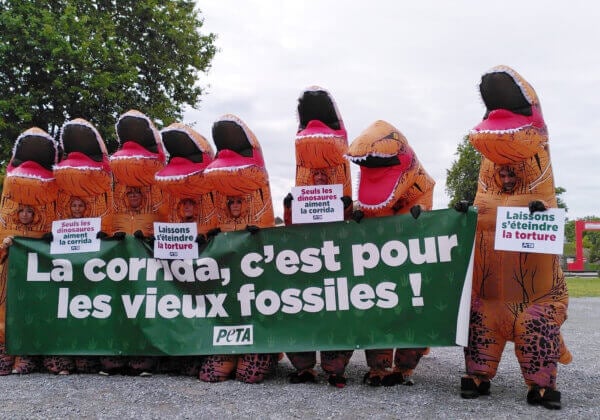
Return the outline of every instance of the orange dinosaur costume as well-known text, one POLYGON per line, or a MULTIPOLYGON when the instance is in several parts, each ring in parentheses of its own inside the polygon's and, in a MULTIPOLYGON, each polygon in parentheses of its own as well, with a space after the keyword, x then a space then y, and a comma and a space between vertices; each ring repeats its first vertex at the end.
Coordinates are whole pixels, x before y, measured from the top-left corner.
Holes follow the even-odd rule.
MULTIPOLYGON (((363 217, 378 217, 409 213, 417 218, 422 210, 432 210, 434 181, 423 168, 414 152, 401 132, 387 122, 379 120, 375 122, 365 130, 351 143, 347 155, 348 159, 360 166, 360 179, 358 191, 358 208, 355 219, 359 221, 363 217)), ((399 384, 413 385, 410 376, 421 358, 427 351, 426 347, 413 349, 396 349, 395 356, 393 349, 374 349, 365 351, 368 365, 370 370, 365 376, 365 383, 374 386, 389 386, 399 384), (394 363, 394 369, 390 370, 394 363)))
POLYGON ((204 171, 214 158, 214 152, 212 147, 204 137, 190 127, 180 123, 174 123, 161 131, 162 141, 165 148, 169 155, 169 161, 167 165, 156 173, 155 178, 156 185, 168 194, 171 198, 173 205, 166 221, 176 223, 185 221, 184 208, 186 202, 190 202, 193 206, 193 220, 197 225, 199 234, 204 234, 216 226, 215 198, 210 184, 205 180, 204 171))
POLYGON ((75 119, 65 123, 61 130, 60 141, 65 157, 54 168, 54 173, 59 189, 59 197, 57 209, 57 219, 68 219, 74 217, 71 210, 71 205, 74 199, 79 199, 83 201, 85 208, 81 217, 102 217, 102 230, 106 232, 113 230, 108 224, 109 220, 108 215, 113 205, 112 192, 112 175, 109 163, 107 150, 104 141, 95 127, 85 119, 75 119))
POLYGON ((514 341, 516 354, 525 382, 529 387, 528 402, 552 409, 560 408, 560 392, 556 391, 557 362, 569 363, 572 358, 561 339, 560 328, 567 316, 568 297, 566 283, 556 255, 494 251, 494 237, 497 206, 528 206, 531 212, 557 206, 548 142, 548 135, 538 98, 533 88, 514 70, 505 66, 497 66, 482 76, 480 91, 487 110, 482 122, 470 131, 470 141, 483 155, 475 204, 479 211, 475 252, 469 344, 465 351, 467 377, 462 378, 461 393, 464 399, 489 394, 490 381, 495 375, 506 341, 514 341))
MULTIPOLYGON (((212 129, 212 135, 217 151, 216 159, 205 169, 205 177, 213 187, 216 195, 218 226, 221 231, 233 231, 245 229, 255 233, 259 228, 275 226, 274 216, 268 177, 259 143, 253 132, 235 115, 225 115, 215 122, 212 129)), ((200 371, 199 377, 202 381, 211 382, 225 381, 233 375, 240 381, 251 383, 261 382, 272 369, 277 359, 277 354, 242 354, 240 355, 210 355, 205 358, 200 371)))
MULTIPOLYGON (((59 188, 57 204, 56 219, 66 219, 88 217, 100 217, 102 221, 102 232, 111 232, 108 215, 113 205, 112 194, 112 175, 109 165, 107 149, 101 136, 95 127, 88 121, 79 118, 67 122, 62 126, 60 134, 60 145, 65 156, 53 169, 57 184, 59 188)), ((97 372, 99 365, 99 360, 95 357, 82 357, 46 356, 43 360, 44 367, 49 371, 56 374, 67 374, 74 371, 81 373, 90 373, 97 372)))
POLYGON ((131 110, 120 116, 116 124, 116 131, 120 146, 119 150, 110 157, 110 167, 114 176, 114 203, 111 221, 113 231, 131 234, 139 230, 146 236, 150 236, 153 232, 153 221, 166 220, 169 209, 169 201, 167 193, 161 190, 155 182, 155 174, 166 165, 166 158, 161 140, 160 134, 150 119, 139 111, 131 110), (132 212, 128 205, 127 194, 133 191, 140 191, 142 195, 141 207, 132 212))
MULTIPOLYGON (((130 110, 119 117, 115 127, 120 146, 119 150, 110 156, 109 161, 114 178, 113 197, 113 207, 110 219, 110 225, 116 239, 122 238, 127 234, 133 234, 139 239, 153 236, 154 221, 166 220, 170 202, 168 195, 155 184, 155 173, 164 167, 166 159, 159 132, 149 118, 137 110, 130 110)), ((156 366, 157 358, 149 357, 102 357, 100 361, 102 366, 102 373, 108 374, 125 371, 133 375, 147 375, 156 366)))
POLYGON ((5 352, 5 330, 7 275, 6 259, 13 236, 21 236, 33 238, 40 238, 51 229, 51 224, 55 217, 58 188, 51 168, 57 161, 58 155, 56 145, 53 138, 43 130, 35 127, 24 131, 17 139, 14 146, 11 160, 8 165, 2 193, 0 211, 0 372, 0 376, 12 373, 29 373, 36 368, 35 358, 7 356, 5 352))
MULTIPOLYGON (((348 160, 344 158, 348 146, 346 129, 334 99, 328 91, 318 86, 311 86, 303 91, 298 99, 297 114, 299 123, 295 141, 296 159, 296 186, 342 184, 343 188, 345 211, 348 217, 352 214, 352 198, 351 173, 348 160)), ((353 353, 352 349, 342 351, 320 351, 321 367, 328 375, 328 381, 331 385, 341 388, 346 386, 345 369, 353 353)), ((314 370, 316 363, 316 351, 288 352, 287 356, 296 371, 289 375, 290 383, 316 382, 316 374, 314 370)), ((291 206, 292 196, 290 193, 284 200, 284 221, 287 226, 291 224, 291 206)))

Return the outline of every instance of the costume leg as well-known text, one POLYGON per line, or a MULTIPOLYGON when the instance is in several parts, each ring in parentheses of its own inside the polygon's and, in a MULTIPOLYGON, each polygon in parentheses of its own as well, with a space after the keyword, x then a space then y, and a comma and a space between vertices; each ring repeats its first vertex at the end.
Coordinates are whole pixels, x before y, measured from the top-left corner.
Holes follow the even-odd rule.
POLYGON ((346 386, 347 380, 344 375, 345 369, 354 351, 350 350, 348 351, 321 351, 321 366, 323 370, 329 374, 328 383, 338 388, 342 388, 346 386))
POLYGON ((316 351, 309 351, 307 352, 293 352, 287 353, 287 356, 296 371, 291 373, 288 378, 291 383, 295 384, 309 382, 316 382, 317 373, 314 369, 316 362, 316 351))
POLYGON ((363 379, 363 382, 371 386, 379 386, 383 385, 388 386, 393 384, 386 379, 393 373, 390 369, 392 367, 393 359, 393 349, 370 349, 365 351, 366 360, 367 364, 370 369, 365 375, 363 379))
POLYGON ((33 372, 37 369, 38 365, 38 358, 33 356, 16 356, 15 359, 12 373, 19 374, 28 374, 33 372))
POLYGON ((286 355, 290 361, 293 367, 299 371, 307 369, 313 369, 316 363, 316 352, 312 351, 308 351, 306 352, 292 352, 286 353, 286 355))
POLYGON ((132 375, 141 375, 146 376, 150 375, 154 368, 156 367, 158 359, 157 357, 133 357, 129 359, 128 364, 132 375))
POLYGON ((347 351, 321 351, 321 366, 324 371, 329 374, 343 375, 353 353, 353 350, 347 351))
POLYGON ((51 373, 58 374, 69 374, 75 370, 75 365, 72 357, 58 356, 47 356, 43 358, 43 367, 51 373))
POLYGON ((14 362, 14 356, 6 354, 5 345, 2 343, 0 343, 0 376, 8 375, 12 373, 14 362))
POLYGON ((369 368, 373 370, 383 370, 388 369, 392 367, 393 359, 393 349, 370 349, 365 351, 366 361, 369 368))
POLYGON ((84 373, 89 374, 98 372, 100 368, 100 361, 98 357, 76 357, 75 360, 75 365, 77 373, 84 373))
POLYGON ((209 355, 204 360, 201 366, 199 374, 199 379, 205 382, 221 382, 231 378, 237 364, 238 355, 209 355))
POLYGON ((258 383, 263 381, 266 375, 272 372, 277 360, 277 354, 245 354, 240 356, 237 364, 236 377, 237 380, 247 383, 258 383))
POLYGON ((561 341, 560 328, 566 317, 566 305, 559 303, 529 305, 517 320, 515 331, 515 353, 520 364, 522 373, 526 383, 531 388, 534 384, 541 388, 556 389, 557 364, 561 355, 561 341))
MULTIPOLYGON (((469 339, 468 346, 464 350, 467 375, 473 377, 488 381, 495 376, 506 342, 505 338, 501 332, 502 319, 506 314, 501 305, 501 304, 496 305, 485 302, 478 298, 474 298, 471 309, 469 339)), ((504 322, 510 322, 512 325, 512 316, 504 322)))
POLYGON ((411 349, 396 349, 394 359, 395 368, 394 370, 402 374, 402 378, 406 379, 411 376, 414 370, 418 364, 420 360, 428 349, 429 348, 415 348, 411 349))
POLYGON ((101 356, 100 359, 100 374, 113 374, 118 373, 123 370, 123 369, 127 363, 127 358, 123 356, 101 356))

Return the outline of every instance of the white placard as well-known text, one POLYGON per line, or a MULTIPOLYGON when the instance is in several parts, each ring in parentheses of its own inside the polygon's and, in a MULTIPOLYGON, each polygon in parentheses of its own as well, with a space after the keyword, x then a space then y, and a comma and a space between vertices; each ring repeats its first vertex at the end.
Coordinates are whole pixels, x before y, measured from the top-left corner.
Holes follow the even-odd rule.
POLYGON ((498 207, 497 212, 495 240, 495 250, 516 251, 530 253, 556 254, 560 256, 563 252, 564 236, 565 210, 554 208, 539 212, 530 213, 527 207, 498 207))
POLYGON ((293 187, 291 192, 293 197, 292 206, 292 223, 296 224, 307 223, 314 223, 340 221, 344 220, 344 206, 341 198, 343 194, 343 184, 333 184, 331 185, 322 185, 293 187))
POLYGON ((197 236, 197 225, 194 223, 166 223, 154 222, 154 257, 160 259, 194 259, 198 258, 198 245, 195 241, 197 236))
POLYGON ((65 219, 52 222, 52 231, 53 239, 50 245, 50 254, 56 254, 73 253, 96 252, 100 250, 100 240, 97 235, 101 228, 101 218, 78 218, 76 219, 65 219))

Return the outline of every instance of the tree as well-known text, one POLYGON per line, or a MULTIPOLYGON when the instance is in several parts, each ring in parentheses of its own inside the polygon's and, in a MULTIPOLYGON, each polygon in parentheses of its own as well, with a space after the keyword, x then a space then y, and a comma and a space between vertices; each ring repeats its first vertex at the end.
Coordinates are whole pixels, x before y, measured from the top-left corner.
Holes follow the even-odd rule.
POLYGON ((166 125, 181 118, 184 105, 197 106, 205 89, 197 82, 201 73, 206 73, 217 50, 214 44, 215 34, 201 34, 203 21, 192 0, 0 0, 0 161, 6 160, 16 137, 28 127, 37 126, 55 136, 64 122, 80 116, 95 124, 112 151, 115 147, 114 124, 119 115, 131 108, 138 109, 160 124, 166 125))
POLYGON ((446 171, 447 175, 445 191, 452 198, 448 206, 453 207, 458 201, 465 200, 472 206, 476 193, 480 166, 482 157, 480 153, 472 146, 468 139, 468 136, 464 136, 462 141, 458 146, 454 156, 458 156, 458 160, 453 161, 451 168, 446 171))
MULTIPOLYGON (((466 135, 457 147, 455 154, 459 158, 453 162, 451 168, 446 171, 447 175, 445 192, 452 197, 447 207, 453 207, 458 201, 465 200, 472 206, 476 195, 480 168, 482 156, 470 143, 466 135)), ((566 203, 560 196, 567 191, 562 187, 555 187, 558 208, 563 208, 568 211, 566 203)))
POLYGON ((565 209, 565 212, 568 212, 568 207, 566 203, 562 198, 561 195, 566 192, 566 189, 562 187, 558 186, 559 187, 555 187, 555 191, 557 200, 557 207, 565 209))

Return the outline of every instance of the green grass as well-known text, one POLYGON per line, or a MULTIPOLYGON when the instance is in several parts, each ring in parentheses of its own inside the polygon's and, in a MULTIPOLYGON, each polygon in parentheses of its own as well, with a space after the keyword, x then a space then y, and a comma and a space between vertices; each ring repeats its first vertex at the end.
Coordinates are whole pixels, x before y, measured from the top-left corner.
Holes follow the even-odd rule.
POLYGON ((570 297, 600 297, 600 277, 591 277, 587 278, 579 277, 567 277, 567 281, 569 294, 570 297))

